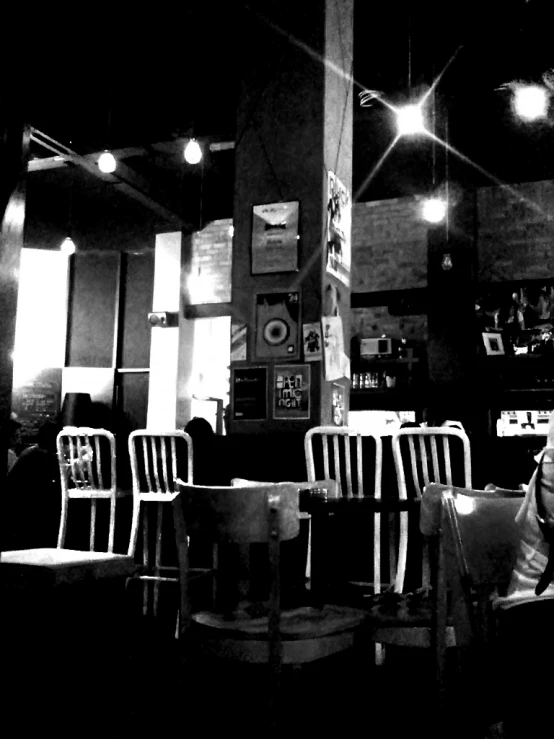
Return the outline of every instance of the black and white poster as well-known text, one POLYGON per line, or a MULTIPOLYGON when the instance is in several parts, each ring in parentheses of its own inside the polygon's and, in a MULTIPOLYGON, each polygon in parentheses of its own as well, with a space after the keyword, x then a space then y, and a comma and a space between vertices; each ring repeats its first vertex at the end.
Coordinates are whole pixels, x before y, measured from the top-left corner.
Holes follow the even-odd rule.
POLYGON ((275 203, 253 206, 252 243, 252 274, 261 274, 298 271, 298 241, 299 201, 275 203))
POLYGON ((326 272, 336 277, 348 287, 350 284, 351 260, 351 227, 352 209, 350 193, 333 172, 329 171, 328 176, 327 238, 326 272))
POLYGON ((256 340, 255 349, 256 359, 299 358, 300 346, 302 339, 300 332, 300 292, 268 292, 257 294, 255 299, 256 331, 256 340))
POLYGON ((232 420, 240 421, 251 420, 267 420, 267 367, 238 367, 231 370, 231 396, 232 420))

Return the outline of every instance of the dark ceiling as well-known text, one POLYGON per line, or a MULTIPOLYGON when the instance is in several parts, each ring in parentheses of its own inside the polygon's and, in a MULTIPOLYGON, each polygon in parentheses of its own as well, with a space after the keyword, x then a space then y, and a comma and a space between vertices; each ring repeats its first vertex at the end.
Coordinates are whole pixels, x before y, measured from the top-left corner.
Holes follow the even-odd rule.
MULTIPOLYGON (((149 14, 96 7, 81 18, 65 15, 45 28, 36 16, 27 36, 29 45, 25 63, 28 74, 27 117, 31 126, 83 157, 108 148, 118 150, 125 168, 122 182, 111 177, 100 179, 81 166, 32 163, 28 181, 28 207, 30 242, 41 240, 44 225, 56 223, 63 230, 70 219, 80 231, 99 229, 93 204, 103 202, 102 221, 112 224, 115 241, 118 221, 134 224, 126 237, 132 240, 142 232, 168 227, 174 214, 193 227, 212 219, 232 216, 234 150, 220 145, 235 140, 235 104, 242 63, 253 63, 239 52, 241 33, 255 33, 260 20, 249 6, 259 9, 276 0, 205 2, 149 6, 149 14), (181 154, 183 137, 193 134, 212 145, 201 168, 184 167, 181 154)), ((549 0, 466 0, 375 3, 368 0, 355 0, 355 22, 353 192, 356 200, 372 200, 420 193, 447 179, 464 187, 554 177, 554 110, 549 122, 524 124, 517 121, 510 108, 510 92, 501 86, 515 80, 539 81, 554 65, 549 0), (444 70, 434 96, 436 133, 463 155, 445 154, 445 148, 428 139, 399 141, 375 174, 375 166, 394 139, 394 125, 387 102, 395 104, 423 93, 444 70), (366 88, 379 91, 381 98, 362 108, 357 94, 366 88)), ((33 141, 32 156, 52 157, 54 152, 33 141)))

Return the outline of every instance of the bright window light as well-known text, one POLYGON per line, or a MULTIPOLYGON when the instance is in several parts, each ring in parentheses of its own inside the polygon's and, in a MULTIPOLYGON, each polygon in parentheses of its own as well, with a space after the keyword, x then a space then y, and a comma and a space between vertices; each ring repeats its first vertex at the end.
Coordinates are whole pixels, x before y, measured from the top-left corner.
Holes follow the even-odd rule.
POLYGON ((197 164, 201 161, 202 157, 202 150, 197 140, 191 137, 187 143, 184 150, 184 156, 186 161, 190 164, 197 164))
POLYGON ((20 272, 14 349, 13 356, 14 361, 13 376, 14 388, 19 388, 35 376, 38 371, 45 368, 60 368, 64 366, 65 359, 68 276, 68 260, 58 251, 24 248, 21 252, 20 272))
POLYGON ((440 223, 445 219, 447 211, 447 205, 446 201, 440 198, 434 197, 433 198, 429 198, 424 201, 422 207, 422 213, 424 220, 430 223, 440 223))
POLYGON ((415 135, 426 132, 423 110, 421 104, 410 104, 396 110, 398 135, 415 135))
POLYGON ((104 151, 100 156, 98 160, 98 166, 101 172, 106 173, 112 173, 116 170, 117 164, 116 160, 112 153, 108 151, 104 151))
POLYGON ((549 99, 547 90, 543 87, 538 85, 522 85, 515 87, 513 103, 516 114, 521 118, 525 120, 531 121, 546 117, 548 109, 548 105, 549 99))

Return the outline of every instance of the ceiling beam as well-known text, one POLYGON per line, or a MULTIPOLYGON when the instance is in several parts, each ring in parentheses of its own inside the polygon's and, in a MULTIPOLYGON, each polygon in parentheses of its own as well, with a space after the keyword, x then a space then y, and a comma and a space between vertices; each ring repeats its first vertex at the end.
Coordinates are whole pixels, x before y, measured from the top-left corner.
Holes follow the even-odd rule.
MULTIPOLYGON (((125 147, 110 151, 118 161, 135 156, 149 156, 153 151, 167 154, 179 149, 183 149, 188 138, 180 138, 169 141, 159 142, 147 147, 125 147)), ((31 135, 31 140, 53 152, 57 155, 50 157, 32 158, 28 164, 28 172, 67 167, 66 155, 59 154, 59 148, 54 148, 54 145, 38 136, 31 135)), ((230 150, 235 148, 235 141, 212 141, 209 145, 209 151, 216 152, 230 150)), ((96 162, 102 152, 97 152, 86 156, 87 159, 91 159, 96 162)), ((67 148, 59 143, 58 147, 67 148)))
MULTIPOLYGON (((55 157, 31 160, 28 167, 29 172, 68 166, 69 163, 80 167, 109 184, 116 186, 119 190, 147 207, 159 216, 171 223, 173 227, 180 228, 184 230, 194 230, 193 226, 182 219, 180 215, 164 205, 153 191, 149 182, 119 160, 116 173, 102 173, 96 164, 101 152, 84 156, 80 155, 46 135, 36 129, 31 130, 31 139, 45 148, 55 153, 55 157)), ((146 150, 136 150, 142 151, 146 154, 146 150)))

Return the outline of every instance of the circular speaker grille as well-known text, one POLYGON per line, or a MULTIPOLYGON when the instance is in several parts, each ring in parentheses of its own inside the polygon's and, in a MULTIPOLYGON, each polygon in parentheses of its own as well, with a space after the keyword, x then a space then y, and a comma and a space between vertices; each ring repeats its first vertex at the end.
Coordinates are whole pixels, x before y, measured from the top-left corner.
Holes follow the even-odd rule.
POLYGON ((285 320, 279 319, 272 319, 265 324, 263 331, 263 339, 271 346, 278 346, 284 343, 289 336, 289 327, 285 320))

